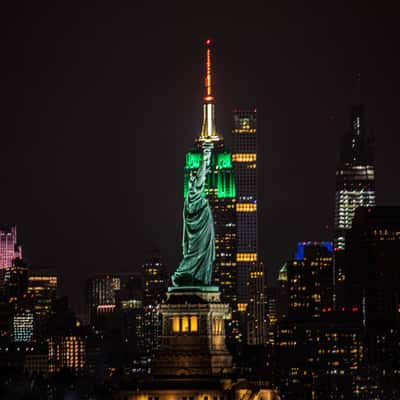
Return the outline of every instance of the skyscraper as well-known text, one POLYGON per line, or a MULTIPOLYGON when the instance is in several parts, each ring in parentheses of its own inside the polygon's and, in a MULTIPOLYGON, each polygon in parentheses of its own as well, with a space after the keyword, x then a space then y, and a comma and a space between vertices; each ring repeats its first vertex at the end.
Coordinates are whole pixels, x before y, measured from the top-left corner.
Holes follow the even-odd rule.
POLYGON ((106 273, 102 274, 97 274, 86 281, 86 302, 88 309, 91 325, 95 322, 99 310, 104 311, 105 308, 114 310, 116 305, 116 291, 120 289, 121 285, 120 277, 114 274, 109 274, 106 273))
POLYGON ((59 371, 64 368, 68 368, 76 373, 81 372, 85 367, 86 350, 84 338, 79 335, 67 335, 61 336, 50 337, 48 341, 49 349, 49 362, 48 367, 51 374, 59 371))
POLYGON ((22 309, 16 311, 13 317, 12 324, 12 340, 16 342, 29 342, 33 340, 34 326, 34 315, 32 311, 28 309, 22 309))
POLYGON ((17 243, 17 235, 16 226, 15 225, 11 226, 4 226, 0 227, 0 269, 12 267, 13 261, 17 258, 22 258, 22 248, 17 243))
POLYGON ((264 268, 259 259, 258 252, 257 211, 257 117, 256 110, 234 110, 233 115, 233 127, 232 131, 233 143, 233 152, 232 157, 234 168, 236 188, 237 248, 236 258, 238 274, 238 308, 242 313, 246 313, 245 318, 241 314, 242 330, 246 330, 248 344, 264 344, 266 339, 265 322, 265 283, 264 268))
POLYGON ((288 287, 288 317, 293 320, 310 320, 319 317, 324 309, 331 308, 332 288, 331 284, 332 254, 332 242, 299 242, 296 250, 295 259, 286 262, 288 287))
POLYGON ((340 163, 336 173, 336 188, 335 211, 335 247, 339 249, 345 249, 345 233, 351 228, 352 222, 356 208, 362 206, 368 207, 375 206, 375 170, 371 145, 370 140, 367 135, 365 123, 365 113, 364 106, 362 104, 351 107, 349 131, 344 136, 342 140, 340 159, 340 163))
POLYGON ((378 206, 373 208, 366 207, 360 208, 356 212, 352 228, 348 233, 348 247, 346 251, 345 273, 347 277, 346 304, 351 307, 357 307, 363 310, 366 321, 364 321, 368 328, 377 327, 381 330, 388 329, 400 328, 400 272, 398 266, 400 262, 400 254, 399 250, 400 240, 400 207, 388 206, 378 206))
POLYGON ((143 301, 144 335, 144 349, 147 356, 153 357, 155 353, 159 348, 161 336, 161 317, 158 311, 158 307, 161 303, 165 295, 167 288, 167 268, 158 251, 154 251, 142 266, 144 292, 143 301))
POLYGON ((57 296, 58 282, 58 275, 54 268, 50 267, 46 268, 42 267, 40 268, 33 268, 29 270, 27 293, 32 302, 34 313, 38 318, 47 317, 49 316, 52 310, 54 302, 57 296))
POLYGON ((154 250, 147 258, 145 262, 142 266, 143 279, 144 289, 144 302, 150 304, 157 304, 161 303, 167 289, 168 276, 166 263, 165 265, 160 254, 158 250, 154 250))
POLYGON ((365 115, 364 105, 359 104, 351 107, 349 129, 342 139, 340 157, 340 162, 336 172, 335 214, 334 215, 334 246, 335 252, 333 268, 333 281, 334 285, 333 300, 335 308, 343 305, 344 289, 346 277, 343 270, 344 267, 343 252, 346 246, 346 234, 351 227, 355 212, 358 207, 371 207, 375 206, 375 171, 371 141, 366 132, 365 115))
POLYGON ((211 55, 211 40, 206 41, 206 66, 205 93, 203 107, 203 120, 202 127, 194 148, 187 152, 184 173, 184 197, 187 193, 189 176, 198 169, 202 157, 201 146, 203 142, 211 140, 214 145, 211 162, 211 173, 208 174, 205 191, 213 214, 215 233, 216 256, 213 273, 213 283, 220 287, 222 301, 230 304, 232 311, 232 318, 227 325, 227 335, 228 341, 241 341, 241 336, 237 314, 237 280, 236 257, 236 193, 231 153, 225 147, 223 139, 216 129, 215 116, 215 99, 212 90, 211 55))
POLYGON ((266 291, 266 321, 267 319, 266 326, 266 344, 274 345, 275 341, 276 326, 278 321, 279 314, 278 313, 278 291, 276 287, 268 287, 266 291))
POLYGON ((0 269, 0 292, 9 303, 15 303, 21 300, 26 293, 28 284, 28 267, 20 260, 16 260, 13 266, 5 268, 0 269))
POLYGON ((283 302, 276 333, 275 345, 277 369, 282 389, 287 398, 305 398, 316 399, 328 397, 337 398, 353 398, 355 383, 358 378, 357 374, 363 359, 363 351, 361 313, 358 308, 334 311, 332 307, 332 284, 333 242, 298 242, 294 258, 286 262, 279 272, 280 293, 279 300, 283 302))
POLYGON ((361 314, 356 311, 326 311, 312 321, 300 320, 294 321, 287 319, 280 322, 276 340, 277 381, 282 391, 283 398, 294 399, 350 399, 357 398, 362 399, 381 398, 379 397, 360 397, 356 385, 359 381, 359 372, 362 366, 364 352, 362 336, 361 314))

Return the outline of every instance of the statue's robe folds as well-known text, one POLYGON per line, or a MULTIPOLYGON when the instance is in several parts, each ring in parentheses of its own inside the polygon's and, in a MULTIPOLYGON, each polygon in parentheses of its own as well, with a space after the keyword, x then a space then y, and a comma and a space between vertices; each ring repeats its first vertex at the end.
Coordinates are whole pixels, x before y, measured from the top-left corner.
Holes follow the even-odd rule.
POLYGON ((198 173, 195 179, 189 183, 189 190, 184 204, 183 217, 184 221, 183 236, 183 259, 172 277, 172 282, 174 286, 209 286, 211 283, 212 270, 215 257, 215 240, 213 219, 211 210, 207 199, 203 197, 203 193, 205 177, 200 168, 198 173))

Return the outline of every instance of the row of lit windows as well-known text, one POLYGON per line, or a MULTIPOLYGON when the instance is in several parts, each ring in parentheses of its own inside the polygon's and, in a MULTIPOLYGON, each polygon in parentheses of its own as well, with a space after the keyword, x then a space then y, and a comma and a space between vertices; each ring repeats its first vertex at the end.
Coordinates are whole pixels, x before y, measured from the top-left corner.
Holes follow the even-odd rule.
MULTIPOLYGON (((195 400, 195 398, 194 396, 183 396, 177 399, 178 400, 195 400)), ((159 397, 155 396, 148 396, 148 400, 159 400, 159 397)), ((205 396, 204 395, 203 400, 209 400, 209 396, 205 396)), ((218 397, 213 395, 212 400, 218 400, 218 397)), ((220 395, 219 400, 224 400, 224 397, 220 395)), ((201 398, 199 397, 201 396, 197 397, 196 395, 196 398, 201 398)), ((211 400, 211 395, 210 398, 211 400)))
POLYGON ((27 279, 30 281, 46 281, 52 284, 56 284, 57 282, 57 277, 53 276, 31 276, 27 279))
POLYGON ((253 262, 257 261, 257 253, 237 253, 236 256, 236 261, 239 262, 253 262))
POLYGON ((262 271, 254 271, 250 272, 250 278, 253 279, 259 278, 264 276, 264 272, 262 271))
POLYGON ((382 236, 394 235, 399 236, 400 234, 400 232, 398 231, 394 232, 390 232, 386 229, 378 229, 380 230, 375 229, 373 232, 373 234, 377 236, 377 235, 382 236))
POLYGON ((257 155, 254 153, 239 153, 235 154, 232 154, 232 161, 237 162, 255 162, 257 158, 257 155))
POLYGON ((254 203, 237 203, 236 206, 236 211, 239 212, 256 212, 257 210, 257 205, 254 203))
POLYGON ((240 129, 233 129, 232 132, 235 133, 256 133, 256 129, 252 128, 246 128, 242 129, 238 128, 240 129))
POLYGON ((196 316, 185 316, 181 317, 177 316, 174 316, 171 318, 172 322, 172 330, 174 333, 185 332, 197 332, 198 330, 198 317, 196 316))

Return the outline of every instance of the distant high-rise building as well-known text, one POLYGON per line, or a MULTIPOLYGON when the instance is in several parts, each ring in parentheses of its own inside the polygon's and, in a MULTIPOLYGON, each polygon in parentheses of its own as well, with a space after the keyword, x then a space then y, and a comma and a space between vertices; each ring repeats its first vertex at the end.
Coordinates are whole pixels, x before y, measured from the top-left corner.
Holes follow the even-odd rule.
POLYGON ((346 250, 345 267, 344 271, 347 277, 346 294, 346 306, 362 308, 365 316, 365 323, 367 327, 376 326, 380 329, 389 329, 400 328, 400 241, 400 207, 388 206, 378 206, 376 207, 360 207, 355 214, 352 228, 348 231, 348 246, 346 250))
POLYGON ((12 340, 15 342, 30 342, 33 340, 34 328, 34 314, 31 310, 27 309, 22 309, 15 312, 13 317, 12 324, 12 340))
POLYGON ((236 193, 231 153, 226 150, 222 136, 217 131, 215 121, 215 99, 212 92, 211 57, 210 43, 208 42, 206 52, 206 73, 205 86, 206 92, 204 97, 203 112, 203 122, 201 130, 196 142, 196 146, 187 153, 184 172, 184 197, 186 197, 190 175, 197 171, 200 165, 202 157, 201 145, 205 142, 212 142, 214 146, 211 161, 211 173, 207 174, 207 179, 205 192, 211 208, 214 222, 216 255, 213 272, 213 284, 220 287, 222 301, 230 304, 232 311, 232 316, 227 325, 227 338, 229 342, 236 342, 242 340, 237 313, 237 278, 236 255, 236 193))
POLYGON ((161 317, 158 311, 158 305, 161 304, 167 290, 168 280, 167 268, 158 251, 154 251, 142 266, 143 282, 144 289, 143 304, 144 330, 144 347, 147 355, 153 357, 160 345, 161 335, 161 317))
POLYGON ((270 345, 274 345, 275 341, 276 326, 278 321, 278 289, 274 287, 268 287, 266 290, 266 343, 270 345))
POLYGON ((59 281, 58 274, 54 267, 41 267, 39 268, 31 268, 29 271, 27 291, 28 297, 31 299, 35 315, 40 318, 45 318, 49 316, 52 311, 53 304, 57 296, 58 285, 59 281))
POLYGON ((28 282, 28 268, 20 259, 16 259, 13 266, 1 269, 0 270, 0 290, 5 299, 11 304, 14 304, 23 299, 26 294, 27 290, 28 282))
POLYGON ((319 317, 324 308, 331 308, 332 291, 331 276, 332 278, 333 247, 332 242, 300 242, 298 244, 295 259, 291 260, 286 263, 287 270, 288 290, 288 317, 292 319, 307 320, 319 317))
POLYGON ((95 322, 98 310, 101 310, 115 308, 116 302, 116 291, 120 289, 121 285, 121 278, 115 274, 101 273, 103 274, 97 274, 87 280, 86 285, 86 303, 87 305, 91 323, 95 322))
POLYGON ((66 368, 75 373, 81 372, 86 366, 86 347, 84 331, 80 321, 77 320, 75 315, 68 305, 68 300, 65 296, 57 299, 54 305, 54 312, 51 316, 48 328, 47 336, 48 350, 48 369, 50 374, 58 372, 62 369, 66 368))
POLYGON ((277 365, 276 371, 279 371, 277 382, 281 389, 282 397, 297 399, 318 399, 322 398, 343 399, 362 398, 369 399, 374 397, 357 397, 360 393, 359 372, 362 366, 364 356, 363 333, 361 321, 361 313, 356 311, 326 311, 314 320, 301 320, 293 321, 289 319, 280 322, 276 340, 275 354, 277 365))
POLYGON ((346 246, 346 234, 351 227, 355 212, 358 207, 374 207, 376 202, 375 181, 375 170, 371 140, 367 133, 365 119, 365 110, 364 105, 359 104, 351 107, 349 131, 342 138, 340 157, 340 162, 336 172, 336 186, 335 203, 334 226, 334 241, 335 253, 333 269, 333 280, 334 288, 333 299, 335 308, 343 304, 343 294, 346 277, 343 271, 343 252, 346 246))
POLYGON ((374 207, 359 207, 355 214, 352 226, 347 235, 347 242, 344 263, 344 274, 346 274, 344 304, 347 309, 359 310, 362 315, 362 319, 368 362, 384 393, 380 394, 379 398, 391 397, 392 393, 397 393, 400 386, 400 377, 398 372, 400 368, 400 250, 400 207, 390 206, 378 206, 374 207))
POLYGON ((35 317, 35 338, 42 337, 45 335, 47 328, 47 323, 49 318, 53 312, 53 307, 57 297, 57 292, 59 280, 57 273, 53 267, 34 267, 29 269, 28 276, 28 281, 26 293, 27 298, 35 317))
POLYGON ((312 241, 298 243, 294 258, 285 263, 278 274, 278 321, 275 339, 277 381, 285 398, 308 398, 313 399, 329 397, 334 398, 353 398, 360 389, 358 372, 363 365, 364 351, 362 316, 360 308, 342 308, 335 312, 332 303, 332 285, 333 241, 321 242, 312 241))
POLYGON ((151 304, 159 304, 164 297, 167 289, 168 283, 168 277, 167 266, 163 261, 161 256, 158 250, 154 250, 148 257, 146 261, 142 266, 142 270, 144 287, 144 302, 151 304))
POLYGON ((278 275, 277 284, 278 282, 277 291, 277 310, 278 320, 280 321, 287 318, 288 312, 288 273, 287 271, 288 267, 285 262, 279 271, 278 275))
POLYGON ((12 266, 15 259, 19 258, 22 259, 22 250, 21 246, 17 244, 17 233, 16 226, 14 225, 12 226, 4 226, 0 227, 0 269, 4 268, 8 268, 12 266))
POLYGON ((247 311, 247 343, 251 345, 262 345, 266 343, 267 328, 266 313, 266 291, 265 282, 264 263, 257 261, 252 267, 249 273, 249 301, 247 311))
POLYGON ((265 322, 265 280, 263 264, 259 260, 258 250, 257 211, 257 117, 256 110, 234 110, 233 115, 233 126, 232 130, 233 144, 233 150, 232 159, 234 167, 236 190, 237 246, 237 253, 236 258, 238 274, 238 309, 246 314, 247 319, 242 316, 241 321, 247 320, 247 344, 264 344, 266 339, 265 322))
POLYGON ((336 172, 336 189, 335 212, 335 247, 339 249, 344 249, 346 241, 345 236, 346 232, 351 228, 355 211, 359 206, 370 207, 375 206, 376 197, 375 190, 375 170, 371 142, 367 135, 365 123, 365 112, 363 104, 351 107, 350 124, 349 130, 344 136, 342 141, 339 166, 336 172))
POLYGON ((60 336, 50 337, 48 341, 48 350, 49 358, 48 363, 49 373, 54 373, 59 372, 62 368, 67 368, 76 373, 82 372, 85 367, 86 348, 84 338, 79 335, 69 335, 65 336, 60 336))

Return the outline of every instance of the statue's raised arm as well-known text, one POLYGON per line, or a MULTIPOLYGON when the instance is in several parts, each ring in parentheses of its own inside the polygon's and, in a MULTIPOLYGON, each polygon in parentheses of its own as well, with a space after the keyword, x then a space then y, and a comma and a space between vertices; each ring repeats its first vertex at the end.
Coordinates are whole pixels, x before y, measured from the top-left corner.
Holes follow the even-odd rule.
POLYGON ((211 286, 211 281, 213 264, 215 259, 215 244, 214 227, 211 210, 207 199, 204 194, 205 185, 211 162, 212 144, 204 143, 202 161, 199 168, 196 173, 191 176, 189 180, 189 189, 184 203, 183 218, 183 239, 182 243, 183 253, 183 258, 172 277, 173 286, 211 286))

